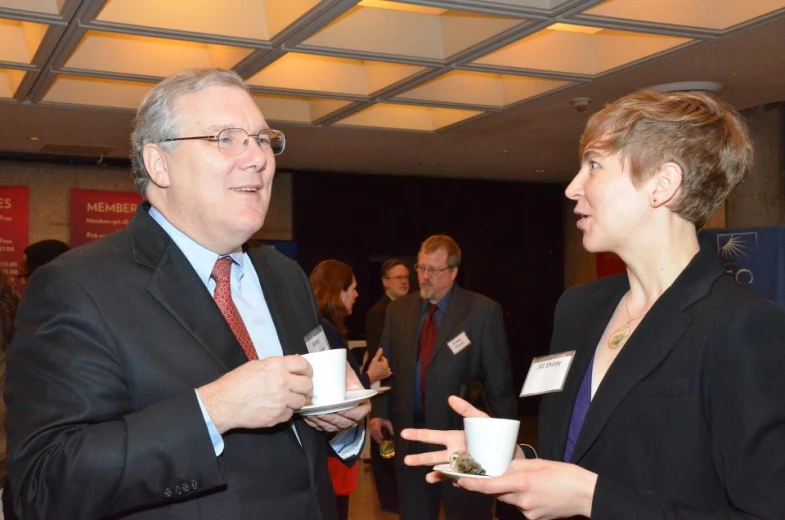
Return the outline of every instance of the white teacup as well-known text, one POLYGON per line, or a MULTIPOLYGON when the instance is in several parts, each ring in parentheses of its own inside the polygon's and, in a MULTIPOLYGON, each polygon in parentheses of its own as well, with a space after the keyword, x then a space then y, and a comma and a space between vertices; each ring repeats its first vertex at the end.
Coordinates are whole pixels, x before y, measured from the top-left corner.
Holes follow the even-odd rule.
POLYGON ((318 406, 341 402, 345 400, 346 384, 346 349, 338 348, 305 354, 301 356, 311 364, 313 373, 312 380, 313 391, 310 404, 318 406))
POLYGON ((516 446, 520 421, 514 420, 494 418, 464 418, 464 431, 469 454, 479 463, 489 476, 497 476, 503 474, 507 469, 514 455, 516 446))

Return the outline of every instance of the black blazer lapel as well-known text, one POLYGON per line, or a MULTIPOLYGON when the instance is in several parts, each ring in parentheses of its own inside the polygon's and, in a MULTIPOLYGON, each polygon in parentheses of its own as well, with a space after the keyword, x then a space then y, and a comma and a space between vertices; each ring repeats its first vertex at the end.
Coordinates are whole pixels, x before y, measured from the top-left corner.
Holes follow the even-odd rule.
POLYGON ((672 310, 660 299, 644 318, 646 322, 639 325, 609 369, 598 388, 587 414, 574 450, 571 462, 578 462, 596 440, 602 429, 620 403, 633 388, 650 373, 671 351, 679 338, 692 320, 683 312, 676 316, 672 310), (667 326, 663 327, 660 317, 668 320, 667 326))
MULTIPOLYGON (((587 414, 570 462, 579 462, 590 448, 617 407, 630 391, 656 368, 669 354, 692 321, 690 317, 684 310, 697 300, 706 296, 715 280, 724 273, 713 252, 703 248, 653 306, 636 329, 606 374, 595 395, 587 414)), ((607 325, 608 319, 602 322, 607 325)))
POLYGON ((142 204, 127 228, 131 238, 134 258, 137 263, 147 266, 153 269, 147 289, 161 304, 216 360, 225 370, 230 370, 247 361, 242 349, 209 293, 182 252, 171 240, 166 233, 148 214, 149 204, 142 204))
MULTIPOLYGON (((604 308, 598 308, 597 318, 590 316, 591 313, 579 313, 580 318, 591 320, 584 326, 577 326, 575 330, 586 330, 586 334, 573 337, 572 341, 580 341, 580 344, 566 344, 560 345, 559 351, 565 351, 576 350, 575 358, 570 368, 562 392, 552 394, 554 409, 563 411, 554 427, 552 439, 553 451, 551 455, 555 460, 562 460, 565 451, 568 432, 578 391, 589 364, 593 358, 596 347, 624 291, 614 287, 613 292, 606 298, 604 308)), ((550 352, 554 354, 560 352, 550 352)))

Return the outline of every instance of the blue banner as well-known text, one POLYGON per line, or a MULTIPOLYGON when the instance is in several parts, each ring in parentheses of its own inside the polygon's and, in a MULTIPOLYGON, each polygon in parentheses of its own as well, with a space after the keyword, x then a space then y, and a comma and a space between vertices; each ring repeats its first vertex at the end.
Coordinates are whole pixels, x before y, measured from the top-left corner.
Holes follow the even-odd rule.
POLYGON ((726 229, 715 229, 700 231, 701 240, 708 240, 715 248, 728 273, 734 276, 738 282, 746 286, 752 291, 785 307, 785 227, 762 227, 758 228, 726 229))

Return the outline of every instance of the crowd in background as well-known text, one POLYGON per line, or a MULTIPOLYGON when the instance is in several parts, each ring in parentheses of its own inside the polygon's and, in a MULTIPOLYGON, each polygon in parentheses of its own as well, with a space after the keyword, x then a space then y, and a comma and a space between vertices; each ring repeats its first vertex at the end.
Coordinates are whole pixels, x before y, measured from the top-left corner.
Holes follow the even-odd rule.
POLYGON ((358 290, 352 266, 330 258, 319 263, 308 277, 295 262, 248 239, 262 227, 269 204, 276 156, 285 150, 285 134, 270 128, 236 73, 218 69, 183 71, 159 83, 141 104, 132 134, 134 183, 145 200, 126 229, 44 263, 31 248, 24 276, 33 275, 20 302, 6 279, 2 288, 2 353, 10 358, 5 388, 10 476, 4 495, 22 518, 263 518, 346 519, 367 429, 375 448, 393 437, 395 456, 391 464, 375 459, 374 468, 382 505, 407 520, 436 520, 443 509, 448 520, 493 519, 496 498, 527 518, 779 519, 785 509, 785 405, 784 310, 745 291, 726 275, 714 252, 700 243, 696 233, 750 171, 754 152, 741 116, 723 102, 699 93, 631 93, 592 115, 580 142, 580 169, 567 188, 586 251, 616 253, 626 265, 625 273, 566 290, 556 307, 550 353, 571 357, 571 369, 543 400, 538 425, 538 459, 527 459, 520 448, 505 474, 493 478, 453 480, 430 468, 467 447, 461 425, 463 417, 517 417, 517 404, 502 308, 495 300, 456 284, 463 253, 453 237, 435 234, 423 240, 413 266, 391 258, 380 272, 385 293, 368 314, 366 363, 349 358, 346 391, 385 385, 387 391, 354 407, 312 416, 297 415, 311 398, 313 367, 302 357, 323 337, 331 349, 347 348, 346 317, 353 312, 358 290), (409 266, 417 273, 418 291, 409 293, 409 266))

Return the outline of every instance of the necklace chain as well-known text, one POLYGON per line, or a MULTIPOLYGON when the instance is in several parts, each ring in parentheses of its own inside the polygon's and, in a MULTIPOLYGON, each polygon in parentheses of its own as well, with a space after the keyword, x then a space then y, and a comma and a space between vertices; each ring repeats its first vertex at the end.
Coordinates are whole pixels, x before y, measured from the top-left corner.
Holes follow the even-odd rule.
POLYGON ((632 322, 641 319, 645 313, 645 311, 639 316, 634 318, 630 315, 628 303, 629 297, 629 291, 625 295, 625 309, 627 316, 627 320, 625 324, 615 330, 608 338, 607 343, 608 348, 615 350, 621 347, 626 341, 631 334, 630 326, 632 322))

